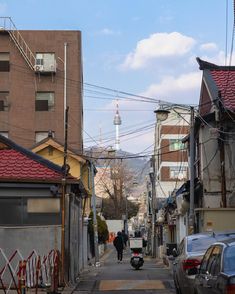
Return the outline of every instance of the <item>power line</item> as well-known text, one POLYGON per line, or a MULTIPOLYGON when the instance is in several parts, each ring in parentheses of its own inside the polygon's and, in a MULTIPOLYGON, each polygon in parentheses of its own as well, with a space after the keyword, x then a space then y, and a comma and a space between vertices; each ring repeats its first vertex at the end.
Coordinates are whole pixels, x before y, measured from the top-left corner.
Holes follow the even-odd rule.
MULTIPOLYGON (((172 105, 184 107, 187 106, 188 108, 191 104, 186 104, 174 103, 166 101, 161 99, 157 99, 155 98, 142 95, 135 94, 123 91, 116 89, 105 87, 77 80, 67 77, 67 81, 69 81, 76 84, 76 87, 78 84, 81 90, 81 85, 84 85, 91 88, 99 89, 106 92, 101 92, 100 91, 97 93, 104 95, 111 95, 107 93, 105 93, 108 92, 115 93, 115 97, 117 97, 117 92, 119 95, 119 99, 124 97, 120 95, 121 94, 129 97, 125 98, 125 99, 129 99, 133 100, 137 98, 140 98, 134 101, 145 102, 150 102, 156 104, 163 104, 167 106, 171 106, 172 105)), ((26 67, 12 63, 10 64, 20 68, 26 69, 26 67)), ((22 72, 31 76, 32 76, 31 72, 25 71, 20 71, 22 72)), ((84 91, 93 91, 88 88, 87 90, 84 86, 84 91)), ((55 78, 63 80, 65 79, 62 77, 58 77, 58 76, 55 78)), ((70 86, 72 85, 68 85, 68 87, 70 86)))
POLYGON ((225 15, 226 21, 225 38, 225 65, 227 64, 227 60, 228 44, 228 0, 226 0, 226 11, 225 15))

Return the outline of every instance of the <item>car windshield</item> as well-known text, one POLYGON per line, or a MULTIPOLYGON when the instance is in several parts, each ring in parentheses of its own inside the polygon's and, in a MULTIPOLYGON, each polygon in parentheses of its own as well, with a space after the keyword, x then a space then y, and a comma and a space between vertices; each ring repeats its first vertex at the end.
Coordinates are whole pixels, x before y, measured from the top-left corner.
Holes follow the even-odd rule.
POLYGON ((231 247, 227 247, 224 254, 224 269, 225 273, 227 271, 235 271, 235 246, 229 246, 231 247))
POLYGON ((203 252, 212 244, 216 241, 214 237, 210 236, 199 236, 201 237, 196 237, 192 239, 189 239, 187 245, 187 251, 190 252, 203 252))
POLYGON ((215 233, 212 235, 202 235, 196 236, 195 234, 195 238, 191 238, 187 240, 187 251, 190 252, 202 252, 206 251, 207 248, 215 242, 233 238, 235 237, 235 233, 233 232, 225 232, 223 233, 215 233))

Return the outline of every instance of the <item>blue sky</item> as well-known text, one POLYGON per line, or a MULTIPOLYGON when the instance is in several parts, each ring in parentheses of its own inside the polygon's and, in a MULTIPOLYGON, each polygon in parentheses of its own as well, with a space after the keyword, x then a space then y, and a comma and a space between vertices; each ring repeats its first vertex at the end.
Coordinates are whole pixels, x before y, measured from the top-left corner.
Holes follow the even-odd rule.
MULTIPOLYGON (((198 104, 201 76, 195 59, 197 55, 203 59, 219 64, 225 64, 226 32, 226 0, 100 0, 70 0, 66 1, 56 0, 0 0, 0 16, 11 16, 18 29, 49 29, 82 30, 82 36, 84 82, 116 90, 111 92, 103 89, 93 88, 100 93, 92 94, 91 87, 85 85, 84 100, 84 130, 85 146, 92 145, 100 140, 100 133, 104 145, 114 145, 113 133, 105 134, 114 131, 113 118, 115 111, 115 99, 119 97, 119 102, 122 119, 121 134, 129 130, 133 135, 121 137, 121 148, 127 151, 136 152, 141 152, 153 144, 153 130, 146 127, 146 131, 141 133, 135 133, 136 129, 142 126, 146 126, 154 122, 153 110, 157 107, 157 104, 134 101, 122 100, 120 92, 126 92, 178 103, 198 104), (111 141, 105 141, 108 137, 111 141), (103 100, 102 96, 108 98, 103 100)), ((232 0, 228 0, 228 52, 231 47, 231 36, 233 20, 233 13, 232 0)))

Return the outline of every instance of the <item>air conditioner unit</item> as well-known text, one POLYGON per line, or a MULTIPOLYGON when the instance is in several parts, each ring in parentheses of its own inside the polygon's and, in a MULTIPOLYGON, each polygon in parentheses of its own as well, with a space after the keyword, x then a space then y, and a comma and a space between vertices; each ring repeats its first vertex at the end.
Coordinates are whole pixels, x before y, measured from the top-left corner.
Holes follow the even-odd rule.
POLYGON ((44 69, 43 65, 36 65, 35 64, 34 69, 36 72, 40 72, 44 71, 44 69))

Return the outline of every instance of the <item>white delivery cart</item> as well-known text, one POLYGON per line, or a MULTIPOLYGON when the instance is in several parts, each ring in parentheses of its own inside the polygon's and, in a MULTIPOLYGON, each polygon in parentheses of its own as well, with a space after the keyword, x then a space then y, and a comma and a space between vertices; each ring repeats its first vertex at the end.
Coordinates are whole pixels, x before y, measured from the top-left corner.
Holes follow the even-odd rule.
POLYGON ((138 237, 136 238, 129 238, 130 249, 138 249, 143 248, 143 239, 138 237))

